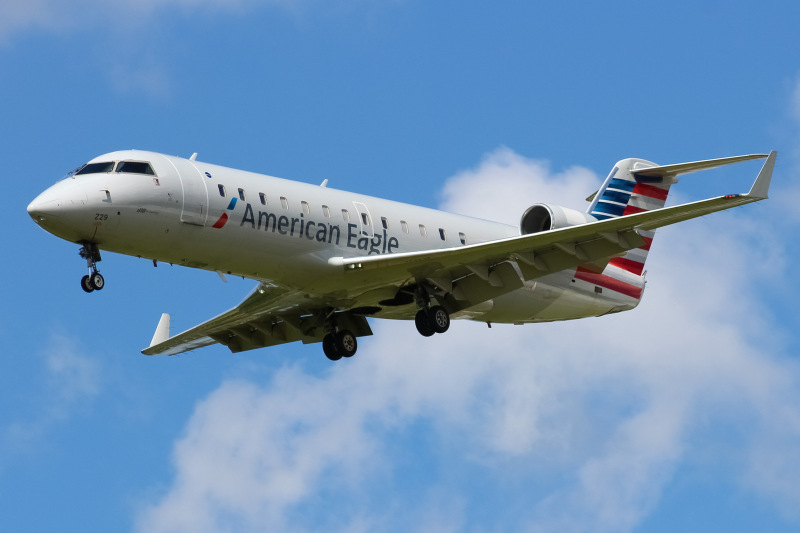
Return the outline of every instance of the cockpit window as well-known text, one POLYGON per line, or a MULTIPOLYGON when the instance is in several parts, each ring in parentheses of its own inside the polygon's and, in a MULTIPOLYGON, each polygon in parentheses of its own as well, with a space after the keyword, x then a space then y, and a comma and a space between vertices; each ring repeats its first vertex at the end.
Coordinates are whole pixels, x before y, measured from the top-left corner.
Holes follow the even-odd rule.
POLYGON ((106 173, 113 172, 114 166, 114 162, 99 162, 97 163, 89 163, 85 165, 75 172, 75 175, 79 175, 101 173, 106 173))
POLYGON ((117 167, 116 172, 121 173, 129 173, 138 174, 155 175, 150 163, 133 161, 121 161, 117 167))

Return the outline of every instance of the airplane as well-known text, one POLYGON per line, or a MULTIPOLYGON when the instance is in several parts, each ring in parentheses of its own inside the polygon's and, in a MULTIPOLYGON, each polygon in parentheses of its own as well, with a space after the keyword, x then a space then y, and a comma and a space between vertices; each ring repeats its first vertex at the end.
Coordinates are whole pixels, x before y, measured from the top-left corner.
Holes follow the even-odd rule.
POLYGON ((173 264, 256 280, 259 284, 239 306, 177 335, 170 334, 170 314, 162 314, 150 345, 141 352, 147 355, 175 355, 219 342, 233 353, 292 342, 321 343, 323 352, 332 361, 351 357, 357 352, 358 338, 373 334, 367 318, 414 320, 417 331, 425 337, 446 332, 452 319, 521 324, 593 317, 630 310, 640 303, 645 287, 645 262, 657 228, 766 199, 777 154, 755 154, 661 166, 639 158, 619 160, 583 212, 545 203, 534 204, 522 213, 518 227, 333 189, 325 182, 314 185, 198 162, 196 152, 188 159, 147 151, 125 150, 98 156, 43 192, 26 209, 37 225, 58 237, 79 244, 89 272, 81 278, 81 288, 88 293, 104 289, 105 281, 97 267, 101 250, 173 264), (756 159, 766 159, 748 194, 727 195, 665 208, 668 193, 680 175, 756 159))

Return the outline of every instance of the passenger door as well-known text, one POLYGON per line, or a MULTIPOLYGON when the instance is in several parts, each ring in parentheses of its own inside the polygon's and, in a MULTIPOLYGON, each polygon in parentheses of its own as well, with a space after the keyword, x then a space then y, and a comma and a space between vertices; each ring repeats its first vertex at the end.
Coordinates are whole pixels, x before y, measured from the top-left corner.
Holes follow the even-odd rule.
POLYGON ((208 214, 208 192, 206 183, 206 179, 191 161, 182 159, 177 159, 172 161, 174 161, 181 183, 183 194, 183 199, 181 216, 180 220, 185 223, 194 225, 205 226, 208 214))

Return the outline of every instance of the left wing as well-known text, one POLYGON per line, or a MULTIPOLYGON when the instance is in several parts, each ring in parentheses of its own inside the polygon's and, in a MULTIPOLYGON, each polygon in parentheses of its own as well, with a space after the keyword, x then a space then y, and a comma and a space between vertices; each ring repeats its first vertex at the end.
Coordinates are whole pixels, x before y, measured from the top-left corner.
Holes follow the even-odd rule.
MULTIPOLYGON (((173 355, 217 343, 226 345, 233 353, 298 341, 305 343, 321 342, 325 333, 321 325, 333 311, 321 301, 310 299, 306 293, 300 293, 283 287, 261 283, 240 305, 218 316, 173 337, 169 336, 169 314, 162 317, 151 345, 141 352, 146 355, 173 355)), ((338 322, 358 336, 372 335, 371 329, 364 316, 349 312, 340 312, 335 314, 338 322)))

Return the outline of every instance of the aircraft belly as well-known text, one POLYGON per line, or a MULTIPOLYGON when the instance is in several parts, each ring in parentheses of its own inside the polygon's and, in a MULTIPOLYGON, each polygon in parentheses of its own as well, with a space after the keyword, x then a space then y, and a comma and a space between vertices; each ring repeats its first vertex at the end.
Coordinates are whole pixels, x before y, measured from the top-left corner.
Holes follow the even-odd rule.
POLYGON ((492 310, 473 320, 507 323, 525 323, 575 319, 601 315, 616 311, 633 308, 613 299, 586 289, 582 287, 562 286, 546 283, 540 280, 535 282, 526 284, 523 288, 494 299, 492 310))

